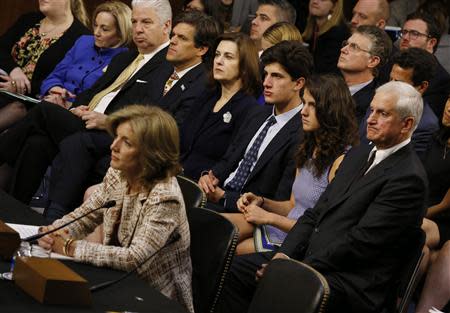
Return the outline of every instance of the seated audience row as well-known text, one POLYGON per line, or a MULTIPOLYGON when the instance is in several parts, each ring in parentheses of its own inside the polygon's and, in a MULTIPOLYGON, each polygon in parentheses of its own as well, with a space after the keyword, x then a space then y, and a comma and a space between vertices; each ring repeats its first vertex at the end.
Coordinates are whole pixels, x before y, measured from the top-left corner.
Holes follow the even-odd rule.
MULTIPOLYGON (((64 0, 55 2, 39 2, 39 8, 40 12, 24 14, 17 21, 0 39, 0 68, 7 74, 1 76, 0 88, 10 91, 30 95, 34 97, 38 96, 42 82, 53 70, 58 63, 62 60, 67 52, 81 35, 86 35, 90 33, 87 27, 89 23, 84 6, 83 0, 64 0)), ((0 100, 0 131, 4 130, 26 114, 25 106, 20 102, 13 102, 2 96, 0 100)))
MULTIPOLYGON (((412 149, 424 160, 433 189, 433 173, 440 164, 436 158, 439 150, 445 163, 447 146, 441 131, 437 140, 432 134, 438 129, 438 120, 432 110, 439 111, 444 93, 448 100, 450 77, 433 55, 441 34, 433 17, 422 11, 409 15, 401 31, 400 50, 392 48, 392 43, 383 29, 389 14, 384 1, 358 1, 354 9, 351 34, 342 32, 342 1, 310 1, 310 16, 303 36, 310 47, 303 46, 300 33, 294 28, 295 12, 287 0, 260 0, 249 36, 239 33, 220 35, 220 26, 213 19, 194 10, 182 14, 173 21, 168 0, 133 0, 131 16, 133 41, 138 50, 125 51, 127 25, 109 9, 98 7, 94 15, 95 36, 82 36, 49 77, 39 87, 47 96, 22 119, 0 136, 0 165, 6 163, 14 170, 9 193, 28 204, 48 166, 52 166, 49 202, 44 214, 51 222, 78 207, 86 187, 104 180, 81 207, 61 220, 66 220, 96 205, 102 206, 114 199, 115 207, 84 220, 68 231, 47 237, 40 244, 99 266, 97 251, 108 254, 114 249, 130 262, 105 260, 105 265, 128 270, 145 258, 140 251, 147 246, 136 233, 131 239, 126 229, 129 222, 134 223, 137 209, 146 205, 133 202, 143 192, 156 197, 174 196, 174 215, 157 216, 157 220, 176 219, 171 225, 184 225, 183 207, 174 175, 179 173, 177 161, 159 176, 144 178, 135 173, 148 173, 158 161, 181 160, 185 175, 198 181, 208 198, 208 207, 223 213, 239 227, 241 235, 238 254, 275 250, 271 253, 244 256, 236 259, 223 304, 224 312, 244 311, 253 292, 255 270, 273 257, 293 257, 309 264, 324 274, 331 287, 330 310, 338 312, 345 307, 348 312, 373 312, 385 305, 408 250, 415 248, 424 212, 427 189, 425 172, 412 149), (145 126, 145 131, 133 124, 143 116, 166 123, 145 126), (173 146, 178 145, 172 127, 176 121, 180 130, 181 157, 173 146), (170 113, 173 119, 156 108, 147 110, 131 104, 155 105, 170 113), (311 75, 314 72, 336 72, 344 78, 311 75), (75 62, 81 48, 93 53, 75 62), (149 157, 154 150, 170 149, 170 156, 158 153, 149 157), (295 41, 279 41, 285 39, 284 28, 295 41), (359 123, 361 144, 357 145, 357 127, 359 123), (119 220, 124 229, 110 227, 119 220), (262 85, 257 61, 264 73, 262 85), (383 85, 387 74, 393 82, 383 85), (108 59, 95 59, 102 52, 108 59), (136 240, 136 246, 128 246, 129 240, 136 240), (86 236, 94 230, 98 237, 86 236), (376 272, 377 282, 370 280, 376 272)), ((191 279, 185 235, 174 244, 176 226, 166 230, 152 248, 172 245, 182 256, 183 265, 175 265, 182 280, 157 287, 167 296, 177 299, 192 311, 191 289, 185 283, 191 279)), ((444 242, 446 225, 436 218, 437 225, 426 219, 422 227, 427 231, 427 244, 431 247, 436 234, 444 242)), ((17 81, 5 76, 4 87, 26 93, 17 81)), ((448 185, 443 178, 438 198, 445 207, 448 185)), ((229 8, 240 1, 220 1, 225 19, 229 8)), ((121 15, 122 19, 127 13, 127 7, 121 3, 121 15)), ((156 278, 149 272, 141 275, 152 281, 156 278)), ((160 207, 172 212, 164 199, 160 207)))
POLYGON ((225 216, 239 228, 239 242, 236 253, 241 254, 274 250, 281 245, 286 236, 297 220, 307 208, 313 207, 329 183, 333 178, 348 149, 358 141, 356 133, 357 126, 354 109, 354 104, 347 86, 341 78, 329 75, 313 76, 306 80, 301 113, 304 139, 296 153, 296 174, 289 201, 277 201, 250 193, 244 193, 237 202, 240 213, 225 214, 225 216))

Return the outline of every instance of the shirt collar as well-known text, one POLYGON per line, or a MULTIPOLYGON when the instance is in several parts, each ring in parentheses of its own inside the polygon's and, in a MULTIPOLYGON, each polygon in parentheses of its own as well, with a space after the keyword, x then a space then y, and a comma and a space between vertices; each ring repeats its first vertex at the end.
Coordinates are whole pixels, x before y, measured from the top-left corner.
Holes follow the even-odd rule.
MULTIPOLYGON (((270 116, 275 116, 275 118, 278 124, 283 124, 287 122, 294 116, 300 112, 303 106, 302 102, 301 104, 290 110, 281 114, 275 115, 275 105, 273 108, 272 115, 270 116)), ((268 120, 270 117, 269 115, 268 120)))
POLYGON ((352 96, 356 93, 362 89, 366 86, 370 84, 373 80, 374 79, 358 84, 349 86, 349 89, 352 96))
POLYGON ((168 41, 164 43, 156 48, 156 49, 149 53, 145 54, 143 54, 145 62, 147 62, 151 59, 159 52, 168 46, 170 42, 168 41))
POLYGON ((375 145, 373 148, 370 152, 369 155, 368 159, 370 159, 370 157, 376 150, 376 154, 375 158, 374 163, 377 164, 386 158, 405 146, 410 143, 411 139, 412 138, 408 138, 398 144, 386 149, 378 149, 375 145))
POLYGON ((197 63, 181 71, 175 71, 179 78, 180 79, 187 73, 192 69, 202 63, 200 62, 198 63, 197 63))

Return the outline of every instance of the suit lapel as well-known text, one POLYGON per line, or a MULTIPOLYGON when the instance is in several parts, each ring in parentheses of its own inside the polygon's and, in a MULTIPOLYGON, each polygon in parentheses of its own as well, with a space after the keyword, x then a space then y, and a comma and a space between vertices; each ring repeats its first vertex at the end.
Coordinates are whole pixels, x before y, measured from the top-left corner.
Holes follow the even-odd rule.
POLYGON ((182 93, 186 91, 189 88, 193 81, 199 79, 204 71, 203 64, 199 64, 190 70, 179 80, 176 83, 167 93, 163 98, 167 98, 169 99, 168 103, 170 103, 172 99, 176 100, 180 97, 182 93))
MULTIPOLYGON (((397 163, 403 159, 404 154, 409 152, 411 148, 409 143, 408 145, 402 148, 389 156, 374 167, 364 176, 360 177, 360 173, 367 161, 368 153, 365 154, 365 156, 359 164, 357 172, 356 169, 348 184, 343 188, 336 189, 332 196, 337 193, 340 194, 334 200, 328 203, 328 207, 321 216, 321 219, 331 210, 337 207, 340 203, 344 201, 352 195, 357 194, 359 190, 383 178, 389 170, 396 166, 397 163)), ((338 182, 341 183, 342 179, 338 182)))
MULTIPOLYGON (((165 60, 165 56, 167 52, 167 48, 164 48, 156 54, 141 68, 124 84, 120 91, 121 92, 122 92, 131 86, 135 84, 138 79, 145 77, 148 73, 152 71, 158 66, 165 60)), ((146 82, 149 83, 153 83, 151 82, 146 82)))

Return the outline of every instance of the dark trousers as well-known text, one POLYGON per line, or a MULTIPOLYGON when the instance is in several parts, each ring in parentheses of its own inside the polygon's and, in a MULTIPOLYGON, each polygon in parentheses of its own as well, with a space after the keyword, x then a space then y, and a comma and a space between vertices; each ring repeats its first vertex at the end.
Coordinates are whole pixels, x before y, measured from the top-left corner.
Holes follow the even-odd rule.
POLYGON ((56 203, 61 207, 65 208, 65 212, 61 212, 55 217, 60 217, 77 207, 81 202, 86 188, 97 183, 101 182, 110 164, 110 146, 113 140, 111 136, 105 131, 97 130, 88 130, 75 133, 69 136, 62 141, 59 146, 59 152, 52 163, 52 170, 50 178, 49 200, 51 201, 47 214, 51 214, 52 204, 56 203))
POLYGON ((9 191, 15 198, 25 203, 29 203, 31 198, 37 189, 46 169, 58 151, 58 145, 64 138, 73 133, 84 129, 84 122, 79 118, 67 110, 57 105, 46 102, 41 102, 29 111, 26 117, 5 132, 0 135, 0 163, 8 163, 14 170, 12 181, 9 191))
MULTIPOLYGON (((218 308, 217 312, 222 313, 242 313, 247 312, 251 301, 258 284, 255 278, 257 270, 265 263, 269 263, 275 253, 273 252, 266 252, 262 253, 256 253, 234 257, 233 262, 222 292, 221 300, 218 304, 218 308)), ((324 275, 330 287, 330 296, 328 300, 326 313, 335 313, 348 312, 349 306, 339 280, 332 275, 328 276, 324 275)))

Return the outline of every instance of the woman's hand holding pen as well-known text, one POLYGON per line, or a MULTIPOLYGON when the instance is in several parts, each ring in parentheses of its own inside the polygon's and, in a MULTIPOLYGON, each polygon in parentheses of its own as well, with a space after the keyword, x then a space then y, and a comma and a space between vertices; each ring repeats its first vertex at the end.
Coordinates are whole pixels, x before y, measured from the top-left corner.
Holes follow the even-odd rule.
POLYGON ((67 109, 71 106, 71 102, 67 100, 73 98, 76 96, 64 88, 57 86, 50 88, 48 95, 44 97, 44 100, 50 102, 57 104, 67 109))

